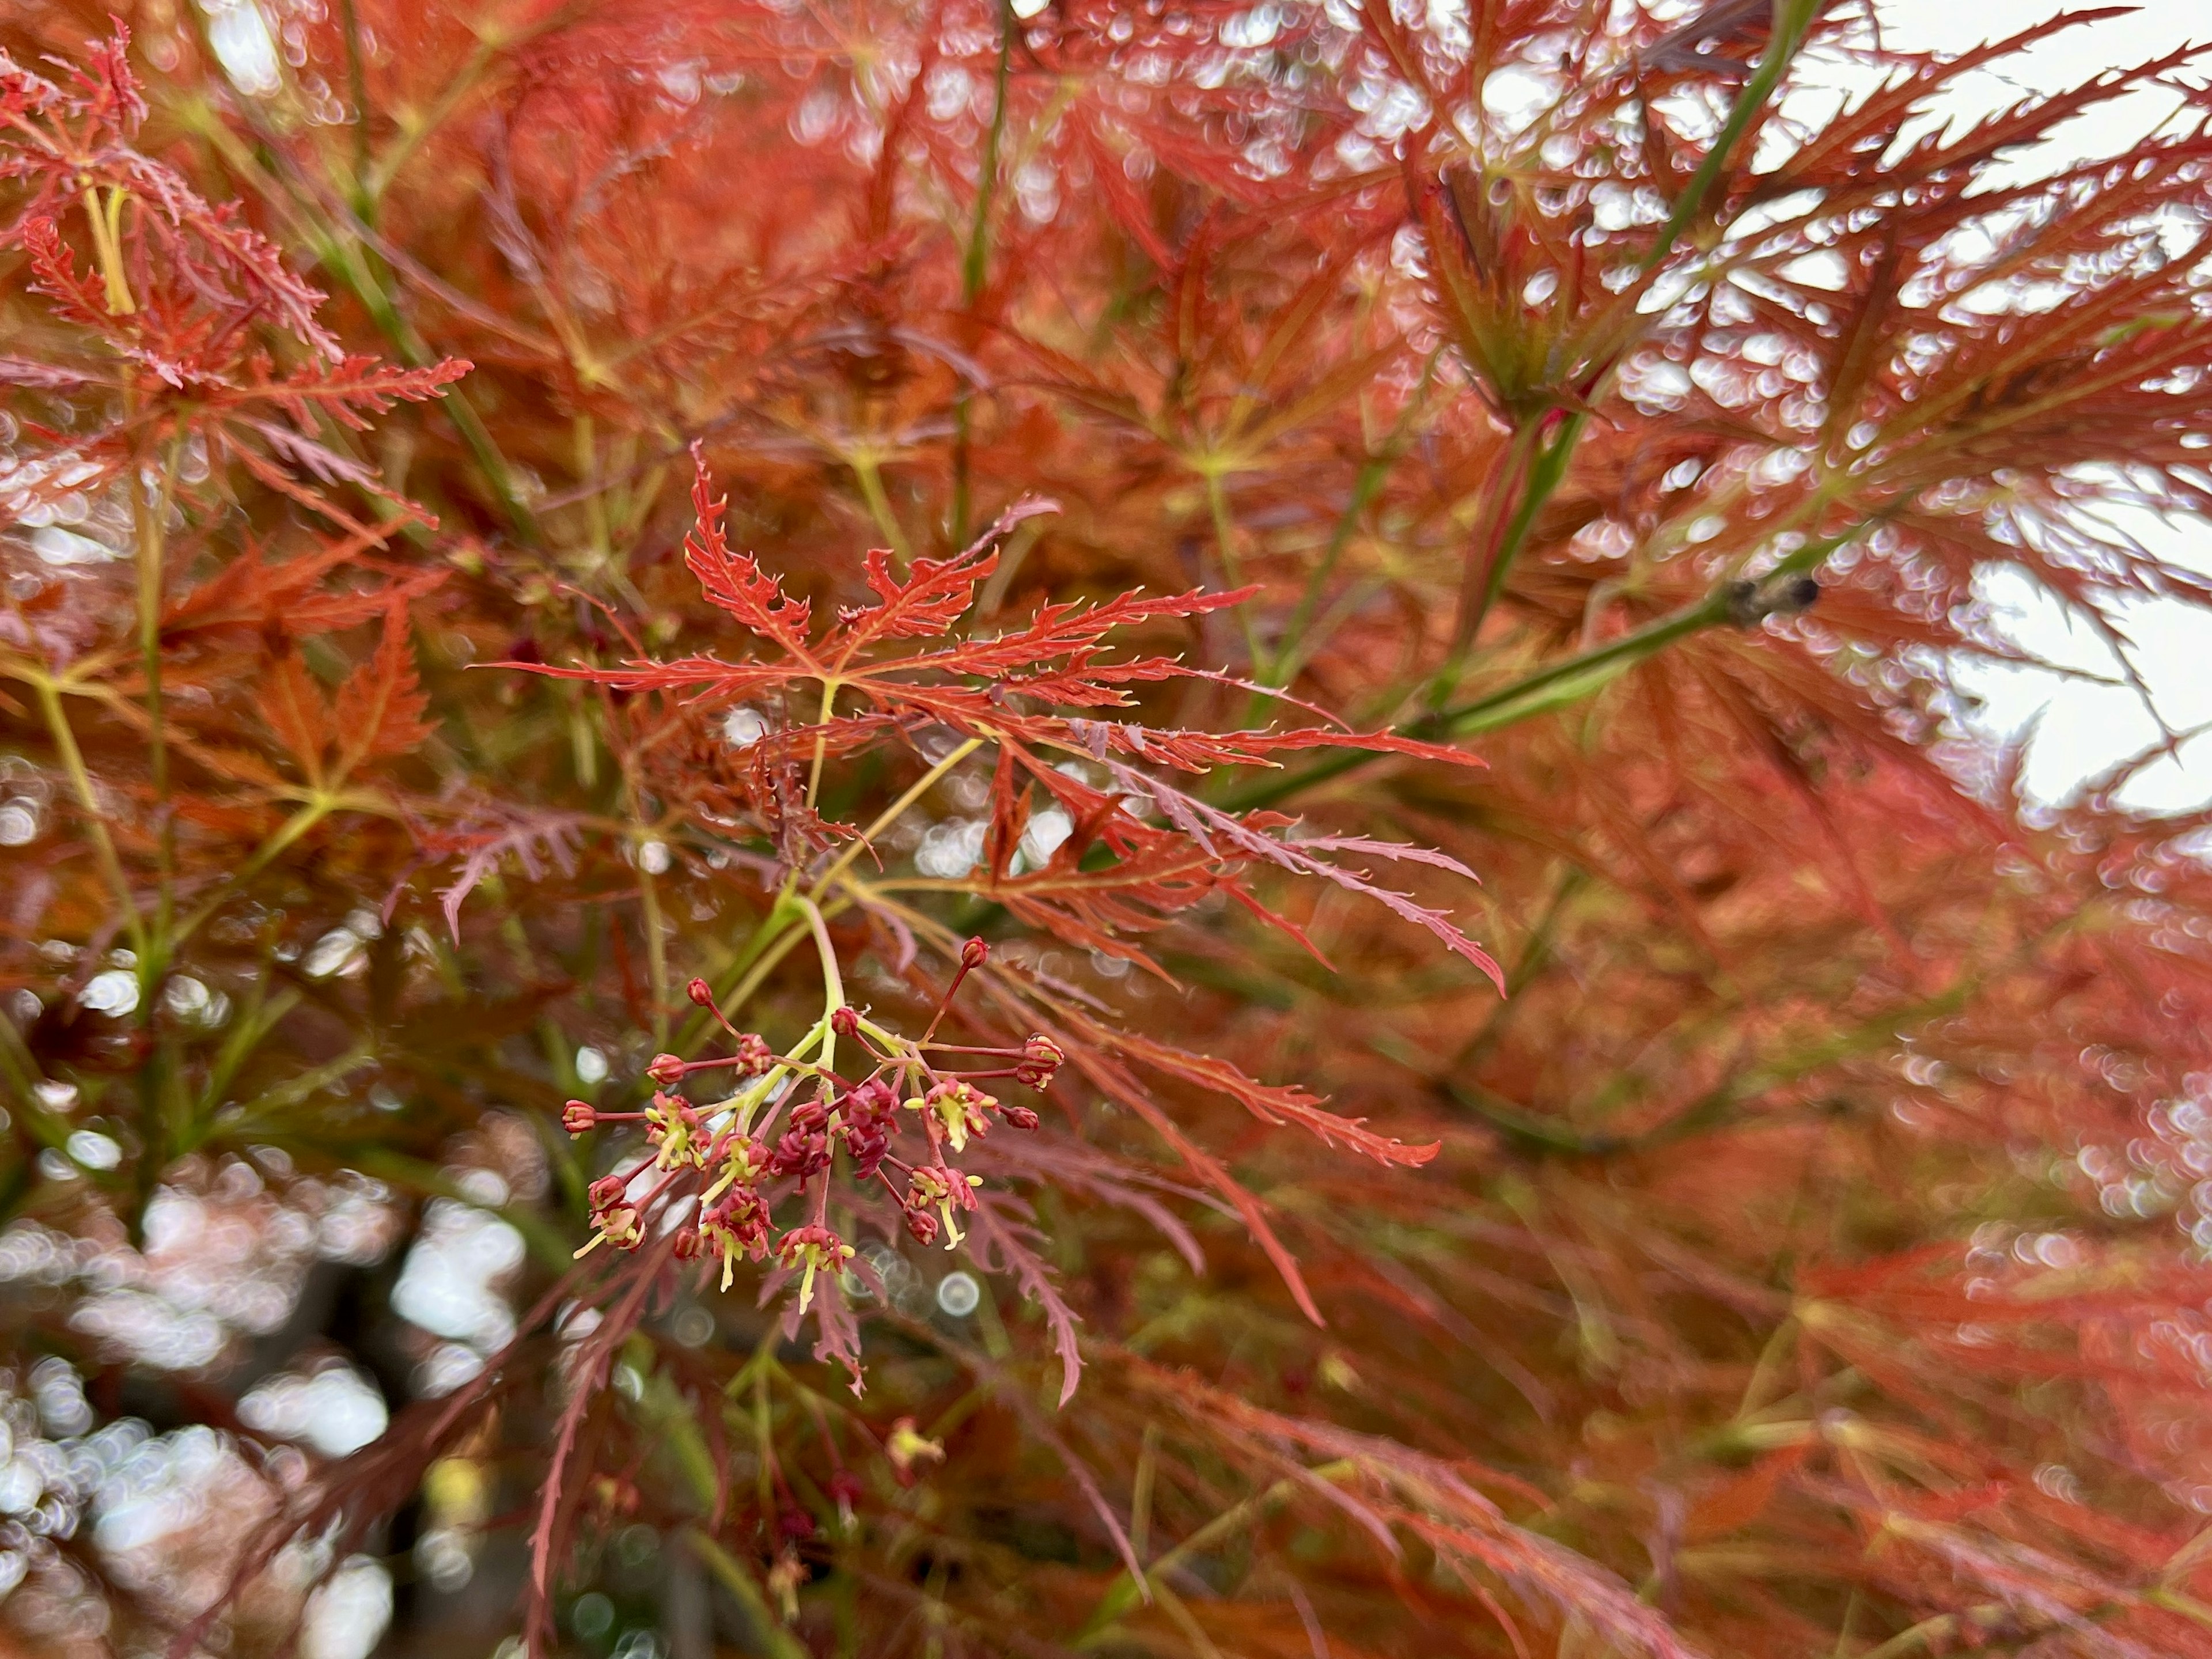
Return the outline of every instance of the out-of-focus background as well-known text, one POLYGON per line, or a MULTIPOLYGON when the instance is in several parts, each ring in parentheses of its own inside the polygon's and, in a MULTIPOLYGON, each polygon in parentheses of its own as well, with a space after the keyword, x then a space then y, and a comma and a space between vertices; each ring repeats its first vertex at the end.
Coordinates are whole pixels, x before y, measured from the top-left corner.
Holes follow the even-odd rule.
MULTIPOLYGON (((516 1217, 544 1197, 553 1178, 538 1144, 514 1119, 494 1114, 444 1156, 442 1194, 428 1199, 410 1230, 391 1188, 364 1170, 307 1179, 275 1148, 232 1160, 201 1190, 163 1189, 146 1209, 143 1250, 106 1248, 35 1224, 0 1231, 0 1294, 32 1304, 71 1296, 76 1328, 168 1385, 88 1401, 84 1377, 60 1356, 28 1358, 0 1412, 0 1511, 37 1514, 46 1532, 94 1544, 120 1580, 185 1605, 211 1595, 246 1525, 224 1497, 257 1480, 218 1428, 187 1419, 204 1406, 188 1378, 219 1352, 240 1352, 236 1425, 332 1459, 373 1443, 394 1401, 440 1397, 474 1376, 515 1332, 514 1287, 532 1253, 557 1262, 572 1241, 526 1234, 516 1217), (302 1333, 323 1333, 347 1349, 295 1364, 302 1333)), ((1978 585, 2007 639, 2037 663, 1962 659, 1954 673, 1980 702, 1953 711, 1964 735, 1989 751, 2017 749, 2027 799, 2056 810, 2112 769, 2136 767, 2118 799, 2142 811, 2181 811, 2212 802, 2212 614, 2175 600, 2105 597, 2096 619, 2071 609, 2016 568, 1990 568, 1978 585)), ((300 1643, 302 1659, 368 1659, 392 1625, 396 1597, 439 1596, 455 1653, 486 1651, 507 1618, 523 1571, 515 1535, 485 1534, 491 1495, 475 1462, 458 1455, 434 1467, 382 1562, 364 1553, 343 1561, 312 1598, 300 1643)), ((2212 17, 2190 0, 2155 1, 2070 32, 1965 84, 1929 120, 1963 123, 2027 94, 2073 84, 2098 63, 2133 64, 2212 33, 2212 17)), ((2057 11, 2044 0, 1891 0, 1882 22, 1899 46, 1960 51, 2057 11)), ((2081 118, 2008 163, 2018 176, 2132 145, 2181 109, 2179 94, 2145 88, 2081 118)), ((251 0, 178 0, 203 8, 210 40, 239 91, 249 97, 276 85, 283 33, 251 0)), ((2100 508, 2112 526, 2174 564, 2212 576, 2212 526, 2155 514, 2116 497, 2100 508)), ((695 1565, 674 1559, 651 1527, 615 1534, 606 1583, 654 1586, 655 1595, 704 1597, 695 1565)), ((892 1287, 898 1308, 981 1340, 975 1278, 950 1261, 892 1287)), ((358 978, 386 931, 384 917, 363 907, 310 942, 298 970, 318 982, 358 978)), ((0 757, 0 847, 28 843, 52 812, 52 780, 0 757)), ((588 1093, 639 1059, 589 1044, 561 1048, 548 1066, 588 1093)), ((1867 91, 1863 70, 1835 59, 1809 67, 1796 96, 1806 113, 1867 91)), ((118 1165, 119 1143, 89 1126, 46 1155, 57 1178, 118 1165)), ((175 1017, 219 1027, 234 1012, 225 993, 185 977, 169 986, 175 1017)), ((137 994, 132 974, 118 968, 90 977, 80 1000, 99 1014, 127 1017, 137 994)), ((595 1589, 565 1609, 573 1631, 592 1642, 623 1628, 615 1599, 595 1589)), ((641 1624, 619 1636, 611 1659, 667 1659, 663 1632, 641 1624)), ((78 531, 46 522, 32 532, 55 565, 79 556, 78 531)), ((982 821, 966 821, 942 872, 963 876, 975 860, 982 821)), ((301 1583, 330 1565, 307 1540, 290 1565, 301 1583)), ((0 1550, 0 1594, 27 1571, 23 1557, 0 1550)), ((55 1601, 53 1637, 83 1637, 65 1600, 55 1601)), ((270 1468, 304 1471, 305 1458, 280 1448, 270 1468)), ((376 1109, 398 1112, 402 1101, 370 1092, 376 1109)))
MULTIPOLYGON (((1984 702, 1972 725, 1984 738, 2026 745, 2021 784, 2033 798, 2063 802, 2108 769, 2134 763, 2172 744, 2173 750, 2126 782, 2118 798, 2137 811, 2188 811, 2212 800, 2212 738, 2195 736, 2212 723, 2212 617, 2189 605, 2152 598, 2113 605, 2099 629, 2021 574, 2007 569, 1987 577, 1983 590, 2015 643, 2051 667, 1974 663, 1960 678, 1984 702)), ((2145 0, 2122 15, 2091 21, 2014 57, 1960 88, 1946 112, 1953 121, 1972 119, 2032 94, 2060 91, 2097 67, 2133 65, 2206 40, 2212 15, 2191 0, 2145 0)), ((1880 8, 1885 27, 1899 46, 1958 52, 2073 9, 2044 0, 1998 0, 1955 4, 1939 0, 1892 0, 1880 8)), ((2036 176, 2080 156, 2121 153, 2186 107, 2179 90, 2143 87, 2084 114, 2008 163, 2013 176, 2036 176)), ((2114 525, 2160 554, 2191 568, 2212 574, 2212 527, 2194 520, 2172 521, 2115 500, 2104 509, 2114 525)), ((1856 77, 1839 70, 1835 83, 1847 92, 1856 77)))

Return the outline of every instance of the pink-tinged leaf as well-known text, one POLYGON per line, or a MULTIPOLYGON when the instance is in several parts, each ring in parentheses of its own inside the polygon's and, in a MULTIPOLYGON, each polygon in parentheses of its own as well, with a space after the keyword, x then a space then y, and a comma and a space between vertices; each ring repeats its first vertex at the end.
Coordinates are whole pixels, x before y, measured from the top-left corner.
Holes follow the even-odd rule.
POLYGON ((127 60, 131 32, 122 20, 111 17, 112 33, 106 40, 88 43, 90 73, 80 73, 78 78, 89 92, 89 112, 103 128, 126 140, 134 135, 149 113, 139 83, 127 60))
POLYGON ((1277 1124, 1297 1123, 1328 1145, 1347 1147, 1386 1165, 1421 1166, 1431 1161, 1440 1150, 1440 1142, 1410 1145, 1366 1129, 1364 1119, 1350 1119, 1322 1109, 1320 1100, 1300 1087, 1261 1084, 1226 1060, 1189 1052, 1129 1032, 1098 1028, 1089 1035, 1152 1069, 1236 1100, 1261 1121, 1277 1124))
POLYGON ((1092 1049, 1087 1043, 1061 1042, 1072 1062, 1100 1092, 1133 1112, 1160 1137, 1202 1183, 1220 1196, 1235 1212, 1277 1271, 1301 1311, 1316 1326, 1327 1325, 1294 1260, 1269 1223, 1264 1202, 1237 1182, 1224 1165, 1192 1142, 1127 1066, 1092 1049))
POLYGON ((1077 1139, 1042 1131, 1030 1135, 997 1135, 969 1152, 969 1166, 988 1175, 1016 1176, 1081 1193, 1144 1218, 1168 1241, 1196 1276, 1206 1272, 1206 1259, 1196 1237, 1173 1211, 1146 1188, 1155 1188, 1207 1206, 1234 1219, 1234 1211, 1200 1189, 1168 1180, 1152 1170, 1109 1154, 1077 1139))
POLYGON ((233 426, 250 429, 263 438, 275 454, 327 483, 344 483, 380 495, 386 494, 374 469, 343 456, 276 422, 248 417, 234 417, 233 426))
POLYGON ((1240 732, 1228 735, 1248 744, 1255 752, 1267 753, 1315 748, 1334 748, 1395 754, 1466 767, 1484 768, 1487 763, 1475 754, 1453 745, 1431 743, 1389 732, 1335 732, 1309 728, 1284 732, 1240 732))
POLYGON ((100 383, 95 375, 60 366, 11 356, 0 356, 0 385, 16 386, 42 390, 70 391, 100 383))
POLYGON ((809 602, 784 596, 779 580, 763 572, 754 556, 732 552, 722 531, 727 498, 711 495, 711 480, 700 444, 691 447, 695 465, 693 498, 697 526, 685 542, 686 562, 708 600, 757 635, 772 641, 801 662, 811 662, 806 635, 811 615, 809 602))
POLYGON ((592 821, 575 815, 540 812, 520 817, 506 824, 471 836, 450 837, 436 849, 446 855, 462 854, 462 866, 450 884, 440 890, 441 908, 453 938, 459 941, 459 915, 468 896, 511 854, 522 867, 527 879, 539 880, 550 866, 567 876, 575 870, 575 854, 592 821))
POLYGON ((1394 1553, 1398 1553, 1391 1526, 1408 1529, 1442 1557, 1492 1572, 1601 1630, 1616 1650, 1644 1654, 1650 1659, 1703 1659, 1679 1638, 1665 1615, 1642 1602, 1614 1574, 1555 1540, 1513 1523, 1492 1500, 1470 1482, 1467 1465, 1432 1456, 1395 1440, 1349 1430, 1322 1420, 1280 1414, 1185 1374, 1171 1376, 1131 1359, 1126 1380, 1279 1458, 1302 1476, 1314 1456, 1349 1462, 1361 1473, 1365 1502, 1352 1500, 1332 1483, 1314 1482, 1309 1489, 1328 1501, 1354 1504, 1350 1511, 1394 1553))
MULTIPOLYGON (((822 1273, 815 1279, 810 1311, 816 1322, 817 1337, 811 1352, 817 1363, 837 1362, 847 1370, 852 1392, 857 1396, 865 1394, 865 1382, 860 1359, 860 1332, 857 1317, 835 1273, 822 1273)), ((781 1313, 781 1326, 786 1340, 795 1340, 804 1318, 795 1297, 787 1299, 781 1313)), ((783 1280, 775 1280, 781 1291, 783 1280)))
POLYGON ((1308 851, 1348 852, 1397 861, 1418 863, 1443 869, 1472 881, 1480 881, 1474 872, 1459 860, 1439 850, 1412 843, 1384 842, 1360 836, 1316 836, 1298 838, 1294 844, 1308 851))
POLYGON ((1077 1390, 1083 1362, 1076 1328, 1078 1317, 1060 1295, 1050 1269, 1027 1246, 1021 1236, 1039 1237, 1026 1218, 1026 1206, 1006 1194, 985 1191, 977 1194, 979 1206, 970 1222, 970 1253, 987 1273, 1012 1273, 1027 1298, 1038 1304, 1054 1335, 1055 1352, 1062 1365, 1062 1382, 1058 1404, 1064 1408, 1077 1390))
MULTIPOLYGON (((1292 872, 1317 878, 1371 899, 1424 929, 1492 980, 1502 994, 1505 991, 1504 975, 1491 956, 1461 931, 1445 913, 1422 907, 1405 894, 1378 886, 1360 875, 1305 851, 1308 843, 1286 842, 1265 834, 1237 817, 1108 759, 1104 763, 1126 789, 1149 794, 1169 819, 1210 853, 1266 862, 1292 872)), ((1373 843, 1363 850, 1372 852, 1390 843, 1373 843)))

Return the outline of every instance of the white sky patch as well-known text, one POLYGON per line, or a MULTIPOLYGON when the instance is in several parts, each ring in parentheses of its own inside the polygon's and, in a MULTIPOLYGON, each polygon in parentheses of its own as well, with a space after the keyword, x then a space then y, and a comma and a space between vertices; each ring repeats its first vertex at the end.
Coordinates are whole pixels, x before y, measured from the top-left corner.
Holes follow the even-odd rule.
MULTIPOLYGON (((2183 735, 2212 719, 2212 611, 2175 599, 2125 599, 2109 604, 2105 619, 2120 636, 2126 665, 2096 628, 2018 569, 1988 568, 1978 586, 2011 642, 2052 668, 1966 662, 1957 678, 1983 705, 1966 716, 1969 730, 1986 741, 2025 742, 2021 785, 2031 799, 2057 805, 2076 794, 2083 784, 2166 743, 2160 722, 2183 735), (2150 700, 2125 684, 2130 664, 2150 700)), ((2103 70, 2135 65, 2192 43, 2212 45, 2212 10, 2200 0, 2143 0, 2131 14, 2071 27, 1970 79, 1937 112, 1955 125, 2008 107, 2027 94, 2066 90, 2103 70)), ((2148 86, 2100 106, 2060 126, 2049 142, 2008 158, 1999 169, 2008 179, 2040 178, 2079 158, 2123 152, 2171 119, 2184 101, 2173 89, 2148 86)), ((1981 0, 1976 4, 1938 4, 1930 0, 1883 0, 1878 8, 1889 47, 1956 52, 2013 33, 2068 9, 2060 0, 1981 0)), ((2148 812, 2190 811, 2212 801, 2212 736, 2205 736, 2141 771, 2117 797, 2125 808, 2148 812)), ((2212 525, 2195 520, 2168 523, 2136 512, 2124 526, 2153 553, 2191 570, 2212 573, 2212 525)), ((1821 73, 1840 88, 1853 85, 1853 71, 1839 64, 1821 73)), ((2212 76, 2212 55, 2190 71, 2192 82, 2212 76)))
POLYGON ((209 41, 228 76, 240 91, 254 96, 272 96, 282 84, 275 42, 265 17, 255 0, 201 0, 201 9, 207 20, 209 41))
POLYGON ((393 1615, 392 1577, 383 1566, 367 1557, 353 1557, 345 1561, 310 1598, 301 1631, 299 1650, 304 1659, 366 1659, 380 1640, 393 1615))
POLYGON ((240 1402, 239 1417, 248 1427, 280 1438, 304 1441, 326 1457, 341 1457, 374 1440, 386 1427, 387 1412, 381 1395, 367 1377, 350 1367, 331 1364, 307 1375, 287 1372, 258 1382, 240 1402))

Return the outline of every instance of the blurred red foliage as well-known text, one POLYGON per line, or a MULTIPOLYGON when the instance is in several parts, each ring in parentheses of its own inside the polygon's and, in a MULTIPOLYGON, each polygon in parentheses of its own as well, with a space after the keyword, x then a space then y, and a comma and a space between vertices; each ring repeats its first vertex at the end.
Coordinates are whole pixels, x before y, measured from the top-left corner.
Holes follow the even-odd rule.
POLYGON ((1860 3, 1217 4, 275 0, 138 6, 129 26, 53 0, 0 22, 0 954, 5 1375, 0 1625, 38 1653, 282 1651, 315 1586, 393 1558, 396 1652, 701 1654, 1661 1655, 2212 1654, 2211 1220, 2208 821, 2124 812, 2124 766, 2058 809, 2018 799, 2010 755, 1971 739, 1954 665, 2008 655, 1977 574, 2022 571, 2115 639, 2131 597, 2212 598, 2131 526, 2212 507, 2212 132, 2185 53, 1948 125, 1929 112, 2061 24, 1952 59, 1891 50, 1860 3), (2156 83, 2183 112, 2124 155, 2023 167, 2019 154, 2083 110, 2156 83), (280 1406, 324 1378, 385 1400, 381 1432, 280 1406))

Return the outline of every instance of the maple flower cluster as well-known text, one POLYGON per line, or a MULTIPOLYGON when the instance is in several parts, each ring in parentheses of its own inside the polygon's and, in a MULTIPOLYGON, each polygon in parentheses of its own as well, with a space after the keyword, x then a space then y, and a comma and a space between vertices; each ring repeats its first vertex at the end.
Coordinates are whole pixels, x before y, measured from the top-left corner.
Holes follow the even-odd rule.
POLYGON ((719 1261, 726 1291, 741 1260, 773 1261, 800 1275, 799 1310, 810 1306, 818 1274, 841 1273, 855 1252, 828 1224, 832 1178, 839 1162, 859 1187, 881 1186, 900 1209, 907 1230, 919 1243, 955 1248, 963 1238, 958 1216, 975 1210, 980 1180, 949 1161, 998 1124, 1034 1131, 1040 1119, 1032 1107, 1001 1101, 978 1084, 1003 1078, 1039 1092, 1048 1086, 1065 1055, 1050 1038, 1034 1035, 1017 1048, 935 1042, 934 1033, 962 981, 988 957, 985 942, 970 939, 927 1030, 918 1041, 893 1032, 838 1000, 787 1052, 776 1053, 761 1035, 736 1030, 702 979, 689 982, 690 1000, 711 1012, 732 1039, 729 1054, 696 1060, 660 1054, 645 1069, 656 1091, 642 1111, 607 1113, 578 1099, 567 1102, 561 1121, 573 1136, 612 1122, 641 1124, 650 1158, 602 1176, 588 1189, 593 1235, 577 1256, 605 1244, 625 1252, 667 1231, 678 1260, 719 1261), (865 1074, 849 1078, 837 1069, 840 1042, 866 1056, 865 1074), (735 1090, 714 1101, 694 1101, 707 1080, 733 1079, 735 1090), (1000 1063, 956 1073, 944 1063, 953 1054, 1000 1063), (793 1201, 804 1219, 779 1230, 775 1213, 793 1201))

